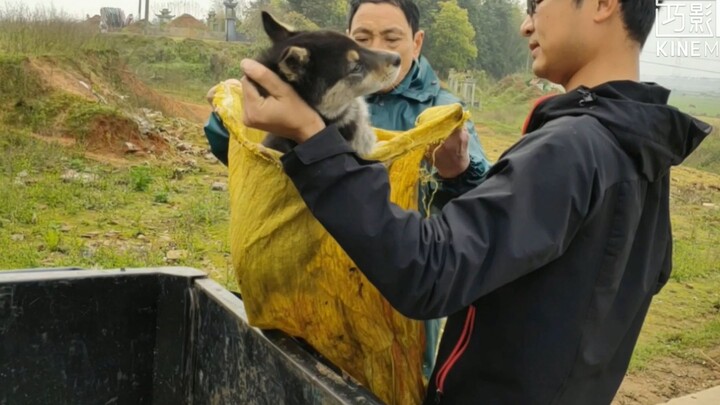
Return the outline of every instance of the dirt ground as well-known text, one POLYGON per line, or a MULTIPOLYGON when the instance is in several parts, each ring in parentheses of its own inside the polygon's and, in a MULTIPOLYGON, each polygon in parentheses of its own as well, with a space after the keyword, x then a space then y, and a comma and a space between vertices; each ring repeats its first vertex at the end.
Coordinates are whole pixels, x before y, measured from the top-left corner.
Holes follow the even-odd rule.
POLYGON ((704 353, 703 357, 707 356, 708 360, 696 361, 666 357, 651 365, 641 373, 627 376, 620 388, 613 405, 653 405, 663 403, 671 399, 720 385, 720 346, 709 353, 704 353))
POLYGON ((169 22, 168 26, 172 28, 186 28, 202 30, 208 30, 207 26, 202 22, 196 19, 192 16, 188 14, 184 14, 169 22))

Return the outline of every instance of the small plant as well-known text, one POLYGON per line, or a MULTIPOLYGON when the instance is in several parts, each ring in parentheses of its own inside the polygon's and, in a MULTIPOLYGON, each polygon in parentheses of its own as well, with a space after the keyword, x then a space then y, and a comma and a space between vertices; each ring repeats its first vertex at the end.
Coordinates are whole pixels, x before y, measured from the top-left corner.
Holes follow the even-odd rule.
POLYGON ((147 167, 142 166, 138 166, 130 169, 130 186, 132 190, 138 192, 142 192, 147 191, 149 187, 153 182, 153 178, 150 169, 147 167))
POLYGON ((69 163, 70 168, 77 171, 83 171, 85 168, 85 163, 83 159, 77 158, 73 158, 69 163))
POLYGON ((154 198, 154 202, 158 203, 165 204, 169 203, 169 196, 167 192, 163 191, 156 194, 155 194, 154 198))
POLYGON ((58 230, 54 229, 49 229, 44 233, 44 238, 45 246, 49 251, 54 252, 60 251, 61 234, 58 230))

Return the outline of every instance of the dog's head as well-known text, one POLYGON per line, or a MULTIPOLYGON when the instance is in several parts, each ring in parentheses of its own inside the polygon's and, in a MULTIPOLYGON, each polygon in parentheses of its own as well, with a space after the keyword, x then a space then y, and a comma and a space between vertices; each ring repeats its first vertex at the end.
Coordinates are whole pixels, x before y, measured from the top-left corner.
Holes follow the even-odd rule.
POLYGON ((370 50, 362 47, 349 37, 338 32, 330 31, 295 31, 278 22, 268 12, 262 12, 264 29, 272 42, 272 46, 259 61, 271 69, 285 81, 291 84, 299 95, 311 106, 326 118, 333 119, 339 116, 355 98, 374 93, 393 84, 399 72, 400 64, 400 56, 396 53, 370 50))

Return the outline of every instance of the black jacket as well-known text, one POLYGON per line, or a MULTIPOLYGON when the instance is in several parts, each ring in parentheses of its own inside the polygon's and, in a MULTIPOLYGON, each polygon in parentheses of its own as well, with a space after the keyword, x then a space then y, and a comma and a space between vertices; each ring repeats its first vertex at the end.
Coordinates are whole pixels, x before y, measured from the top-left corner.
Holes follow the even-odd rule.
POLYGON ((312 212, 394 307, 409 317, 421 319, 449 316, 425 403, 464 404, 609 404, 621 383, 651 300, 668 279, 671 268, 671 235, 669 211, 669 168, 682 162, 710 132, 712 127, 666 105, 669 91, 652 83, 612 82, 591 89, 583 88, 543 101, 529 119, 529 132, 500 158, 484 183, 450 202, 439 215, 427 219, 389 203, 388 175, 382 165, 358 159, 332 126, 283 156, 283 165, 312 212))

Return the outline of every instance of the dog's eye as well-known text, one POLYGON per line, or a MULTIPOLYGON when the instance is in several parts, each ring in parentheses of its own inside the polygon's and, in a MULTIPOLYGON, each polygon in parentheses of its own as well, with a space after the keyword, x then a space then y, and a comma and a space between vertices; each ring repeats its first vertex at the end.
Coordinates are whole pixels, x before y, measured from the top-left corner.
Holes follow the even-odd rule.
POLYGON ((362 72, 363 68, 363 65, 361 64, 354 64, 352 67, 351 65, 350 74, 356 74, 362 72))

